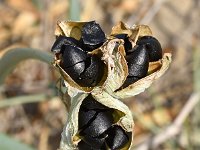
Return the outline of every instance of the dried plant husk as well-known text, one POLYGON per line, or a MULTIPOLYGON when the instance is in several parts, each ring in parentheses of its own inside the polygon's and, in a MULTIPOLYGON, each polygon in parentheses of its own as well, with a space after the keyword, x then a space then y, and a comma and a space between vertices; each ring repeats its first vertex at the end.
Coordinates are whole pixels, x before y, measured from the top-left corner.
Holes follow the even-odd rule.
POLYGON ((125 88, 117 91, 114 94, 115 96, 120 99, 123 99, 134 96, 142 92, 147 88, 157 79, 163 75, 169 67, 169 66, 171 62, 171 53, 164 53, 163 57, 159 62, 155 62, 158 64, 150 64, 152 68, 150 68, 149 73, 147 76, 139 80, 125 88), (155 65, 157 66, 152 66, 155 65))
MULTIPOLYGON (((80 93, 75 96, 71 98, 71 106, 68 115, 67 123, 63 130, 62 137, 60 145, 60 150, 68 150, 77 149, 77 146, 81 139, 79 136, 78 129, 78 116, 80 108, 82 101, 89 95, 86 93, 80 94, 80 93)), ((126 132, 133 132, 133 127, 134 125, 131 111, 128 108, 124 103, 117 99, 116 99, 111 96, 106 92, 101 89, 95 88, 96 89, 92 91, 92 97, 100 103, 108 107, 109 108, 114 109, 114 113, 113 115, 115 116, 114 121, 115 119, 114 124, 121 126, 126 132)), ((126 146, 126 150, 130 149, 132 142, 132 138, 130 138, 128 143, 126 146)))
MULTIPOLYGON (((104 74, 101 80, 96 87, 100 87, 103 89, 105 89, 111 93, 116 90, 122 85, 126 78, 128 74, 128 69, 126 61, 124 55, 125 57, 125 52, 122 40, 111 37, 100 47, 90 52, 89 53, 89 54, 94 55, 98 55, 106 65, 104 69, 104 74)), ((87 22, 72 22, 65 21, 61 22, 58 22, 55 33, 57 36, 61 35, 73 37, 77 39, 81 38, 81 30, 82 26, 87 22)), ((95 87, 82 87, 77 84, 62 68, 60 65, 61 59, 60 57, 56 55, 55 60, 53 64, 58 70, 60 72, 61 76, 63 79, 66 87, 68 87, 67 89, 71 94, 71 91, 82 92, 88 93, 92 91, 95 87)))
MULTIPOLYGON (((78 116, 81 104, 84 99, 85 99, 90 93, 95 100, 109 108, 114 109, 115 122, 114 123, 122 127, 126 132, 131 132, 133 136, 133 127, 134 125, 131 112, 129 109, 121 100, 138 94, 142 92, 147 88, 157 79, 165 73, 169 66, 171 62, 171 53, 164 53, 162 59, 154 62, 149 62, 148 72, 147 76, 131 84, 125 88, 121 88, 126 79, 128 75, 128 66, 125 58, 126 54, 124 44, 124 40, 115 38, 115 35, 120 34, 127 34, 128 38, 134 48, 138 39, 143 36, 152 36, 152 33, 149 27, 145 25, 135 25, 131 27, 128 26, 122 22, 118 22, 120 23, 112 28, 111 34, 106 37, 108 39, 100 47, 88 53, 92 55, 97 55, 105 63, 104 74, 100 82, 94 87, 82 87, 75 82, 62 68, 60 65, 61 59, 59 55, 55 56, 54 66, 57 68, 61 75, 61 81, 59 85, 60 92, 62 95, 63 102, 64 102, 68 111, 67 118, 67 122, 63 130, 62 137, 60 145, 60 150, 68 150, 77 149, 77 146, 81 139, 78 132, 78 116)), ((56 36, 62 35, 80 40, 81 36, 81 30, 83 26, 86 22, 76 22, 62 21, 58 22, 55 33, 56 36)), ((129 142, 124 150, 131 148, 132 140, 131 138, 129 142)))
POLYGON ((78 40, 81 38, 81 30, 84 24, 88 22, 80 22, 64 21, 58 21, 57 24, 56 28, 55 33, 56 36, 63 35, 68 37, 72 37, 78 40))
MULTIPOLYGON (((168 68, 171 62, 171 53, 164 53, 162 59, 159 60, 155 62, 150 62, 149 65, 148 70, 148 74, 147 76, 143 78, 123 89, 116 90, 115 92, 111 93, 110 94, 115 97, 121 99, 123 99, 134 96, 142 92, 147 88, 158 78, 163 75, 168 68)), ((132 46, 135 46, 137 41, 139 37, 146 36, 152 36, 152 32, 148 26, 144 25, 134 25, 133 27, 129 27, 125 24, 123 22, 119 22, 119 24, 113 27, 112 30, 111 35, 121 34, 123 33, 128 34, 128 36, 131 43, 132 41, 132 46)), ((117 74, 117 72, 113 73, 116 74, 117 74)))

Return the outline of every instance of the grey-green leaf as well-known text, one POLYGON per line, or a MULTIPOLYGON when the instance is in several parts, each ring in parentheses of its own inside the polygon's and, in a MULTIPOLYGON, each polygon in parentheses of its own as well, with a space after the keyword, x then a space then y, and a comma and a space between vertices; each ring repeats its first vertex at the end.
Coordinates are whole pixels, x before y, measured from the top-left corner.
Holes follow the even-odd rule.
POLYGON ((8 136, 4 134, 0 133, 0 150, 34 150, 36 149, 32 148, 31 147, 16 140, 12 138, 11 138, 8 136))
POLYGON ((45 62, 49 64, 53 61, 53 55, 47 52, 35 49, 29 48, 14 48, 16 49, 12 49, 5 53, 1 59, 0 60, 0 84, 3 84, 4 80, 9 73, 15 68, 18 63, 24 60, 29 59, 36 59, 45 62))

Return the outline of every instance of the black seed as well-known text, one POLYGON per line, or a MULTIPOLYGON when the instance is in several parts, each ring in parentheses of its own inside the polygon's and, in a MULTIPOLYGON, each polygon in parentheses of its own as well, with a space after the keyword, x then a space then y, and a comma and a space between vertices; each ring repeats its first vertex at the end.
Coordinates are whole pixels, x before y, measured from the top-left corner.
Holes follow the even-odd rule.
POLYGON ((78 122, 79 126, 78 124, 79 128, 79 130, 80 130, 86 126, 89 122, 90 121, 91 121, 97 116, 94 114, 98 113, 94 110, 86 110, 82 108, 79 110, 79 118, 78 122))
POLYGON ((60 35, 61 36, 58 36, 51 49, 52 52, 56 53, 60 53, 61 49, 61 47, 65 44, 71 45, 75 46, 79 44, 77 43, 80 42, 75 39, 71 37, 68 37, 60 35))
POLYGON ((104 105, 103 105, 97 101, 90 95, 86 97, 83 101, 81 105, 81 108, 79 109, 90 110, 97 110, 106 109, 110 109, 104 105))
POLYGON ((94 150, 99 150, 97 149, 101 150, 105 150, 106 148, 105 143, 105 139, 106 137, 105 136, 101 138, 97 137, 96 138, 92 137, 89 133, 87 136, 86 134, 82 140, 87 144, 91 146, 94 150))
POLYGON ((65 68, 62 66, 62 67, 65 71, 72 79, 78 83, 77 81, 77 77, 78 79, 80 75, 85 69, 85 62, 83 61, 84 62, 80 62, 76 64, 73 66, 65 68))
POLYGON ((95 45, 84 44, 82 38, 80 40, 81 43, 81 47, 83 50, 88 52, 89 51, 95 50, 96 49, 103 45, 103 43, 102 43, 95 45))
POLYGON ((85 50, 91 51, 89 50, 95 49, 97 48, 105 42, 106 38, 104 33, 99 25, 94 21, 92 21, 87 23, 83 26, 82 31, 82 40, 84 44, 85 46, 86 44, 86 48, 87 47, 89 48, 85 50))
POLYGON ((150 62, 155 61, 156 61, 162 58, 162 49, 160 44, 158 40, 155 38, 151 36, 144 36, 140 38, 139 38, 136 44, 142 46, 140 45, 145 45, 146 48, 149 54, 149 58, 150 62))
POLYGON ((86 143, 82 140, 78 143, 78 150, 94 150, 90 145, 86 143))
POLYGON ((123 39, 124 41, 124 46, 126 53, 130 53, 128 52, 132 49, 132 45, 131 42, 130 42, 127 34, 118 34, 113 36, 115 36, 115 37, 119 39, 123 39))
POLYGON ((128 69, 129 75, 128 75, 129 77, 132 76, 140 78, 145 77, 147 74, 149 62, 149 58, 148 53, 145 47, 143 46, 140 46, 136 47, 134 51, 128 55, 127 54, 126 58, 128 65, 128 69))
POLYGON ((77 81, 81 86, 95 86, 99 83, 102 78, 104 71, 103 73, 104 68, 104 64, 101 60, 101 59, 96 56, 92 56, 90 57, 85 61, 86 65, 86 67, 84 71, 84 72, 81 73, 77 81))
POLYGON ((119 126, 114 126, 110 128, 107 133, 108 133, 108 137, 106 139, 106 143, 109 147, 112 150, 116 150, 124 148, 129 141, 129 138, 125 131, 119 126))
MULTIPOLYGON (((94 120, 89 124, 88 124, 87 128, 83 129, 80 133, 81 136, 88 135, 89 135, 95 138, 96 137, 100 136, 102 134, 112 125, 113 119, 112 113, 109 111, 101 111, 103 112, 98 112, 95 118, 93 118, 94 120)), ((87 141, 86 137, 85 136, 85 141, 87 141)), ((89 143, 89 140, 88 141, 89 143)))
POLYGON ((62 48, 63 54, 62 58, 62 62, 61 67, 66 68, 73 66, 76 64, 86 60, 87 56, 88 58, 87 52, 86 54, 83 50, 82 52, 82 49, 75 46, 69 45, 63 45, 62 48))
POLYGON ((146 76, 148 72, 149 60, 149 56, 145 46, 143 45, 141 46, 135 46, 132 50, 131 49, 132 53, 128 53, 128 55, 126 55, 126 58, 128 66, 128 72, 129 74, 124 83, 118 90, 125 88, 131 84, 132 84, 138 80, 146 76))
MULTIPOLYGON (((132 76, 134 77, 132 77, 130 76, 129 78, 129 75, 123 84, 122 88, 125 88, 131 84, 132 84, 140 79, 140 78, 132 76)), ((121 89, 121 88, 120 87, 120 89, 121 89)))

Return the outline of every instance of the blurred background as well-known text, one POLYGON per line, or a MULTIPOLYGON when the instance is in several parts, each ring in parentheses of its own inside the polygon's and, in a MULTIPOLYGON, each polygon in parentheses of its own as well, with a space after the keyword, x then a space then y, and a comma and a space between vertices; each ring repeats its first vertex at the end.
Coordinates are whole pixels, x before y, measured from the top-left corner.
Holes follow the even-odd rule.
MULTIPOLYGON (((135 123, 134 133, 133 150, 145 150, 149 149, 162 150, 200 150, 200 98, 199 94, 200 88, 200 0, 140 0, 83 0, 85 1, 77 0, 17 0, 0 0, 0 59, 4 57, 4 54, 13 48, 22 47, 27 47, 37 49, 50 53, 50 49, 55 39, 54 32, 57 20, 67 20, 72 19, 84 21, 95 20, 99 23, 105 32, 109 34, 112 27, 120 21, 124 22, 131 26, 134 24, 145 24, 149 25, 153 32, 153 34, 160 42, 165 51, 171 51, 173 55, 173 61, 168 71, 149 88, 144 92, 132 98, 125 100, 125 102, 132 111, 135 123)), ((56 85, 59 75, 51 66, 39 61, 30 59, 19 63, 15 69, 7 75, 4 81, 0 86, 0 150, 6 150, 2 145, 9 147, 13 145, 20 150, 28 145, 29 149, 48 150, 54 150, 59 147, 60 135, 66 120, 66 113, 65 108, 58 95, 56 85)), ((1 68, 0 78, 4 71, 1 68)), ((11 58, 9 61, 15 60, 11 58)))

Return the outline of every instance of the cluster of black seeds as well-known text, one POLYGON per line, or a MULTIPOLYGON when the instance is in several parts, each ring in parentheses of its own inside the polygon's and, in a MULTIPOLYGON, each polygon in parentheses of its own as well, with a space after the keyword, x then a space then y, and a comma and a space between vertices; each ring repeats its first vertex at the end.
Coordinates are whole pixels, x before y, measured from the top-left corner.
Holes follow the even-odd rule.
POLYGON ((57 55, 61 55, 61 63, 60 65, 69 76, 77 83, 81 86, 86 87, 91 87, 95 86, 99 83, 103 76, 104 64, 98 56, 89 54, 87 53, 101 46, 106 40, 105 34, 104 33, 99 25, 94 21, 90 21, 92 22, 87 22, 82 28, 81 32, 81 36, 80 40, 76 40, 76 39, 72 37, 68 37, 60 35, 56 40, 51 50, 53 52, 57 55))
POLYGON ((140 79, 146 76, 148 72, 149 62, 152 62, 157 61, 162 58, 162 49, 160 44, 158 40, 155 38, 151 36, 147 36, 139 37, 139 39, 137 41, 135 46, 133 47, 127 35, 128 34, 119 34, 114 36, 117 38, 125 40, 124 41, 124 46, 126 53, 126 59, 128 66, 128 76, 124 83, 120 89, 126 87, 140 79))
MULTIPOLYGON (((51 50, 57 55, 61 55, 61 63, 60 65, 71 78, 77 83, 81 86, 86 87, 93 87, 97 85, 100 81, 104 73, 104 69, 105 65, 97 55, 92 55, 88 53, 95 49, 99 48, 106 41, 106 37, 100 26, 95 21, 91 21, 84 24, 81 30, 81 37, 78 41, 74 37, 58 36, 51 50)), ((126 80, 120 89, 126 87, 140 79, 146 76, 148 72, 149 62, 153 62, 158 60, 162 58, 162 49, 160 44, 158 40, 151 36, 143 36, 138 39, 135 46, 133 48, 129 38, 127 34, 118 34, 113 37, 124 40, 124 46, 126 53, 126 59, 128 66, 128 76, 126 80)))
POLYGON ((81 105, 79 112, 78 126, 79 128, 79 136, 83 139, 79 142, 78 146, 79 150, 107 150, 105 149, 118 150, 124 148, 127 144, 131 138, 131 133, 127 132, 124 131, 120 126, 116 125, 113 124, 113 115, 112 115, 114 110, 105 106, 98 102, 90 95, 84 99, 81 105))

